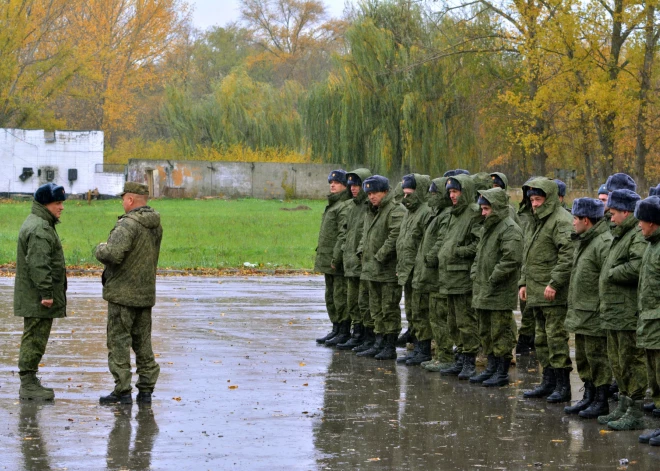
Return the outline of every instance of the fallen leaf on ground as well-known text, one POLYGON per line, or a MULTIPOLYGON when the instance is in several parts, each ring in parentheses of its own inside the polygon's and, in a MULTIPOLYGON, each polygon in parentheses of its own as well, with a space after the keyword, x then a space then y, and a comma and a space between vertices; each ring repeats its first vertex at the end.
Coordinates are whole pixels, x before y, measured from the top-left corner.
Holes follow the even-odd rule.
POLYGON ((227 388, 234 390, 232 389, 237 389, 238 387, 238 385, 231 385, 227 388))
POLYGON ((181 401, 181 397, 173 397, 172 399, 176 401, 181 401))
POLYGON ((298 366, 303 367, 307 365, 303 362, 302 362, 298 364, 300 365, 298 366))

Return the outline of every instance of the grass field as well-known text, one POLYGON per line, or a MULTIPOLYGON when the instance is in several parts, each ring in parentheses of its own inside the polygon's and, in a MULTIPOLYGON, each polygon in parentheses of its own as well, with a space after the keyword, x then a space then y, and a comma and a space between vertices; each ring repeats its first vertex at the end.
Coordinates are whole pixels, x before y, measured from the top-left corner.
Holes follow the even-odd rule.
MULTIPOLYGON (((276 200, 257 200, 253 199, 233 200, 210 199, 206 200, 152 200, 149 205, 160 212, 164 233, 159 264, 161 268, 185 269, 242 267, 247 262, 268 268, 312 269, 319 227, 325 201, 298 200, 284 203, 276 200), (311 210, 285 211, 281 208, 291 209, 300 205, 307 205, 311 210)), ((64 248, 67 266, 100 266, 91 253, 98 242, 105 241, 117 218, 123 211, 120 200, 98 201, 89 206, 84 201, 67 201, 57 229, 64 248)), ((21 225, 30 211, 32 202, 0 202, 0 265, 15 262, 17 236, 21 225)))

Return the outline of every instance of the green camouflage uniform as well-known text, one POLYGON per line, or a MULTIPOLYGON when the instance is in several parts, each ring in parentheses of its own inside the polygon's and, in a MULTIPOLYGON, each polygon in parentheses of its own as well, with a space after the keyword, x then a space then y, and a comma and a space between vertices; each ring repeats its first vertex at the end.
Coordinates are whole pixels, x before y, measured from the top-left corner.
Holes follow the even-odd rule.
MULTIPOLYGON (((342 249, 344 274, 347 281, 347 307, 352 324, 361 324, 372 329, 374 324, 370 314, 368 282, 360 279, 361 271, 361 262, 356 253, 362 236, 365 218, 370 213, 369 204, 366 193, 360 188, 359 194, 347 203, 346 223, 347 227, 342 249)), ((350 172, 356 174, 362 182, 372 174, 366 169, 358 169, 350 172)))
POLYGON ((523 253, 523 263, 519 285, 527 288, 527 309, 532 311, 536 320, 536 334, 535 338, 536 354, 543 368, 571 368, 568 342, 569 336, 564 324, 567 310, 567 297, 573 258, 574 245, 571 239, 572 227, 572 216, 559 205, 558 190, 556 183, 544 177, 530 179, 525 185, 530 188, 539 188, 546 193, 546 201, 536 211, 534 218, 534 225, 528 225, 525 235, 525 247, 523 253), (546 300, 543 294, 547 285, 556 290, 556 295, 553 301, 546 300))
MULTIPOLYGON (((599 280, 600 302, 600 315, 602 324, 607 333, 607 346, 609 362, 621 395, 637 400, 643 399, 647 386, 646 356, 644 349, 637 347, 638 299, 638 288, 640 267, 643 255, 648 244, 642 235, 636 218, 631 213, 621 224, 612 228, 613 240, 606 260, 601 271, 599 280)), ((612 227, 609 221, 607 227, 612 227)))
POLYGON ((517 307, 518 294, 517 281, 519 277, 522 258, 523 238, 521 230, 511 217, 506 192, 498 188, 478 192, 491 203, 492 213, 484 220, 475 258, 471 271, 473 286, 472 306, 476 309, 479 317, 479 332, 484 354, 510 359, 516 342, 516 326, 512 311, 517 307))
POLYGON ((20 375, 37 372, 39 364, 45 352, 54 318, 66 317, 66 293, 67 285, 64 254, 55 226, 59 221, 47 208, 35 201, 32 205, 31 213, 26 219, 19 232, 17 247, 16 274, 14 288, 14 315, 24 318, 24 329, 20 346, 18 366, 20 375), (49 308, 42 305, 41 300, 53 299, 53 305, 49 308))
MULTIPOLYGON (((523 193, 523 198, 519 205, 519 208, 517 214, 519 225, 523 232, 523 235, 526 234, 530 227, 535 225, 534 215, 529 198, 523 193)), ((533 338, 535 334, 535 318, 533 312, 530 310, 526 309, 526 301, 519 300, 520 304, 521 318, 521 324, 518 333, 520 335, 533 338)))
POLYGON ((612 375, 607 355, 607 342, 606 333, 602 326, 599 311, 599 280, 601 269, 606 261, 611 243, 613 238, 609 230, 607 221, 603 218, 588 230, 581 234, 573 234, 573 238, 576 242, 568 296, 568 309, 565 322, 565 326, 568 331, 575 333, 575 356, 579 377, 585 383, 593 383, 596 388, 610 383, 612 375))
POLYGON ((105 267, 102 277, 103 285, 103 297, 108 303, 107 343, 109 368, 115 380, 114 394, 120 396, 131 392, 131 376, 130 353, 131 346, 136 356, 136 371, 139 377, 135 387, 141 392, 152 393, 158 378, 160 368, 155 360, 151 343, 152 309, 156 300, 156 273, 162 235, 159 213, 148 206, 144 206, 132 210, 120 217, 110 234, 107 242, 96 246, 95 256, 105 267))
POLYGON ((637 347, 646 349, 648 385, 656 408, 660 408, 660 282, 660 228, 646 238, 649 243, 644 253, 640 272, 638 294, 639 292, 639 319, 637 329, 637 347))
POLYGON ((399 285, 404 288, 405 312, 409 331, 416 335, 416 328, 414 321, 417 312, 419 317, 419 309, 423 309, 428 313, 428 298, 414 292, 412 283, 417 253, 427 225, 432 217, 432 212, 426 202, 429 188, 431 182, 429 176, 425 175, 414 174, 417 188, 414 193, 403 198, 402 204, 407 210, 404 215, 396 245, 397 261, 396 271, 399 285))
MULTIPOLYGON (((478 352, 480 344, 478 332, 478 321, 476 313, 472 305, 472 283, 470 279, 470 270, 475 256, 482 219, 479 208, 476 203, 473 179, 466 175, 457 175, 450 178, 459 181, 461 188, 461 194, 456 205, 451 208, 443 240, 436 243, 438 257, 440 294, 447 296, 448 316, 448 324, 451 334, 451 328, 454 323, 459 332, 457 342, 459 353, 474 355, 478 352)), ((445 194, 449 194, 448 190, 444 189, 445 194)))
POLYGON ((334 324, 343 322, 348 320, 346 283, 342 263, 343 257, 342 246, 344 242, 346 227, 346 219, 348 210, 351 196, 347 189, 338 193, 328 195, 328 203, 323 213, 316 252, 314 271, 323 273, 325 277, 325 302, 330 321, 334 324))
POLYGON ((401 330, 401 316, 400 303, 402 291, 396 276, 396 242, 405 210, 400 204, 395 202, 393 193, 391 189, 374 210, 374 216, 365 218, 365 224, 362 238, 358 251, 362 258, 362 268, 361 279, 369 282, 369 300, 371 315, 374 319, 374 330, 376 334, 398 334, 401 330))

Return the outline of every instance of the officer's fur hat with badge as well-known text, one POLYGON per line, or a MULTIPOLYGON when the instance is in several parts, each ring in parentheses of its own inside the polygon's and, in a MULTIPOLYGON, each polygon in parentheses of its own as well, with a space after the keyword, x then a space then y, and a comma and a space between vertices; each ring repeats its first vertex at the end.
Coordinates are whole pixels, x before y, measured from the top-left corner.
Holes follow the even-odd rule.
POLYGON ((385 177, 378 175, 373 175, 365 180, 363 183, 363 189, 365 193, 376 192, 386 192, 390 190, 389 184, 389 180, 385 177))
POLYGON ((345 170, 341 169, 337 169, 330 172, 328 176, 328 183, 330 183, 334 181, 343 185, 346 186, 347 182, 347 174, 345 170))

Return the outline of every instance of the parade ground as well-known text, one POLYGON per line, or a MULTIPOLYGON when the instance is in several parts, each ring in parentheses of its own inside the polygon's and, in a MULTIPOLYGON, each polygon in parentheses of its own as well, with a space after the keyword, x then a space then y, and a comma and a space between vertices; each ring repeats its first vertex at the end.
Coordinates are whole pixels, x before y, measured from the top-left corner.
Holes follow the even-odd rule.
MULTIPOLYGON (((113 383, 107 368, 106 309, 99 278, 69 278, 67 318, 56 320, 40 373, 44 384, 55 389, 55 403, 40 404, 18 400, 17 359, 23 320, 12 315, 13 278, 0 279, 0 470, 225 470, 397 470, 542 469, 645 470, 660 469, 660 449, 637 443, 638 432, 611 432, 595 421, 565 416, 562 405, 549 405, 543 400, 522 400, 522 391, 541 379, 534 357, 523 357, 511 372, 513 384, 502 389, 483 388, 414 367, 396 366, 393 361, 379 362, 317 345, 314 341, 329 328, 323 302, 323 278, 316 276, 296 277, 214 278, 168 277, 158 278, 158 299, 154 311, 154 349, 162 369, 152 406, 99 406, 98 397, 112 391, 113 383)), ((579 380, 573 371, 573 399, 580 399, 579 380)))

